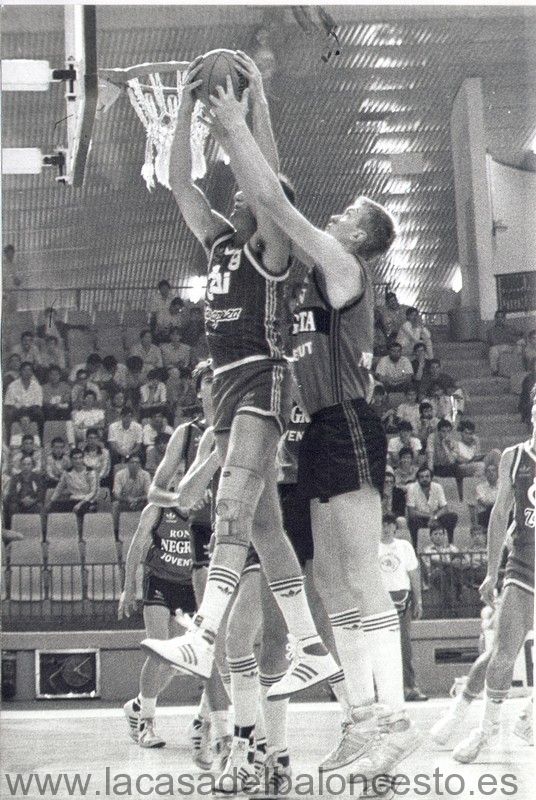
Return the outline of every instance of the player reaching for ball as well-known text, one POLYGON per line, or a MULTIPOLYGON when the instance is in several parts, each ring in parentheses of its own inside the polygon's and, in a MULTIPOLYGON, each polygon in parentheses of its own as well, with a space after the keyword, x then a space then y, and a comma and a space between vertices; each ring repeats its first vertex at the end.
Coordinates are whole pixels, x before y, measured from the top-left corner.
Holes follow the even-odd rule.
POLYGON ((395 237, 394 221, 384 208, 365 197, 359 197, 339 215, 332 216, 325 230, 317 229, 287 201, 278 180, 247 127, 244 114, 229 82, 212 99, 213 131, 229 155, 238 184, 246 194, 255 192, 257 207, 267 214, 308 258, 313 265, 300 302, 294 314, 294 367, 305 409, 311 418, 301 444, 298 482, 311 499, 315 558, 322 565, 317 586, 331 620, 337 649, 344 672, 352 706, 340 743, 320 767, 325 771, 349 767, 349 772, 368 780, 379 773, 388 773, 419 744, 419 736, 404 710, 400 636, 397 613, 383 585, 377 556, 381 527, 381 498, 386 462, 386 439, 382 424, 370 406, 374 382, 371 373, 373 342, 374 296, 370 273, 371 265, 388 250, 395 237), (375 704, 375 683, 379 702, 375 704))
MULTIPOLYGON (((215 410, 214 427, 218 452, 223 465, 216 503, 216 541, 203 601, 194 621, 197 630, 168 641, 144 640, 142 646, 182 669, 207 677, 212 669, 215 637, 244 565, 250 539, 257 550, 264 571, 292 637, 291 666, 284 679, 270 689, 269 696, 285 697, 324 680, 339 669, 318 636, 307 602, 299 563, 283 531, 276 481, 275 460, 278 442, 290 411, 289 376, 283 347, 284 285, 289 269, 290 242, 257 202, 255 190, 237 194, 229 221, 214 211, 191 178, 190 125, 194 102, 192 92, 201 86, 202 58, 193 61, 185 81, 170 162, 170 183, 184 219, 203 246, 208 260, 205 320, 207 339, 214 369, 213 395, 215 410)), ((274 172, 278 172, 278 157, 260 74, 253 61, 240 53, 236 54, 236 69, 248 78, 254 136, 274 172)))

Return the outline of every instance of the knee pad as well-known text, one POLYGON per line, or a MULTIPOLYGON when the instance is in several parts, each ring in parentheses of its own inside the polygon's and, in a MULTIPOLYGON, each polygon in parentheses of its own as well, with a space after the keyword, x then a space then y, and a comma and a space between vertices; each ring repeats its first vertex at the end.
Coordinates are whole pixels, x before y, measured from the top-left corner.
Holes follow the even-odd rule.
POLYGON ((259 474, 247 468, 232 466, 224 466, 219 484, 216 501, 216 515, 225 522, 233 522, 245 517, 253 518, 265 484, 264 478, 259 474))

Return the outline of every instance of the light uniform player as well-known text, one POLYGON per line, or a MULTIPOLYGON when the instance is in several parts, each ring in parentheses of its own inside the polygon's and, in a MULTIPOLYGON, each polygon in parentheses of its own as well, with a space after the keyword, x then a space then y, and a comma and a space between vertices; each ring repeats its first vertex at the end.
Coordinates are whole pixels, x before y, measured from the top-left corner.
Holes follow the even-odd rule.
POLYGON ((499 735, 502 706, 510 688, 516 659, 528 632, 532 629, 534 616, 534 586, 536 487, 536 394, 533 398, 532 413, 533 432, 530 440, 506 449, 501 457, 497 498, 491 512, 488 530, 488 573, 480 589, 483 600, 490 605, 495 605, 495 593, 501 550, 506 534, 511 537, 511 547, 506 566, 502 593, 496 621, 493 646, 485 677, 485 705, 481 724, 454 748, 453 757, 461 763, 469 763, 475 760, 483 748, 494 743, 499 735), (513 522, 508 529, 509 513, 513 511, 513 522))
MULTIPOLYGON (((243 110, 234 96, 230 80, 226 90, 220 87, 213 101, 214 131, 228 154, 238 183, 246 194, 256 192, 256 204, 279 226, 314 265, 301 302, 295 314, 295 371, 305 409, 312 419, 301 445, 299 482, 307 485, 311 497, 315 560, 323 568, 315 582, 331 619, 338 653, 344 670, 352 711, 351 721, 345 726, 341 743, 320 768, 327 770, 350 766, 349 773, 366 780, 380 773, 390 772, 402 758, 418 746, 420 739, 402 707, 404 702, 398 616, 382 581, 377 555, 381 529, 381 498, 386 460, 386 438, 380 421, 369 406, 374 384, 370 371, 372 361, 374 298, 369 266, 390 247, 395 235, 393 220, 382 207, 365 198, 359 198, 340 215, 331 218, 325 232, 314 227, 287 201, 277 179, 247 127, 243 110), (374 704, 374 682, 381 702, 374 704)), ((296 666, 270 695, 297 690, 304 673, 296 666)))
MULTIPOLYGON (((184 219, 205 249, 208 261, 205 319, 206 334, 215 374, 213 387, 216 445, 223 468, 216 502, 216 542, 203 601, 194 620, 197 630, 167 642, 148 639, 141 646, 183 669, 207 677, 212 670, 215 637, 242 572, 250 540, 259 554, 264 571, 292 637, 291 669, 300 668, 305 680, 285 684, 281 692, 276 685, 269 690, 285 696, 324 680, 337 671, 338 667, 318 636, 306 599, 299 563, 283 531, 276 484, 275 463, 277 445, 290 411, 289 375, 284 353, 281 325, 284 315, 284 283, 288 274, 290 247, 288 239, 257 205, 255 189, 246 193, 247 205, 240 193, 229 221, 214 211, 191 178, 190 127, 193 104, 192 91, 199 86, 200 62, 194 61, 185 82, 170 160, 170 183, 184 219)), ((253 130, 274 169, 278 169, 278 159, 260 74, 251 59, 239 54, 236 67, 247 76, 251 93, 253 130)))

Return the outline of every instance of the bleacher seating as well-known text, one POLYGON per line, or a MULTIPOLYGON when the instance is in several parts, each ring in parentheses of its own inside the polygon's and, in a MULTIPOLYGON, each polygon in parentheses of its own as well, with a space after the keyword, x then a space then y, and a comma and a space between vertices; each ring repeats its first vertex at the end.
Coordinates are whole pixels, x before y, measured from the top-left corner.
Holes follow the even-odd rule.
POLYGON ((48 536, 47 559, 50 581, 50 599, 58 601, 68 601, 81 600, 83 595, 82 578, 81 552, 77 535, 70 535, 68 520, 59 521, 58 517, 71 517, 71 514, 52 514, 48 517, 55 517, 54 524, 54 533, 52 537, 48 536))
POLYGON ((42 541, 42 531, 41 518, 39 514, 26 514, 18 513, 13 515, 11 522, 11 529, 24 535, 25 540, 33 540, 42 541))
POLYGON ((87 330, 82 330, 72 329, 67 331, 66 339, 67 339, 68 356, 69 364, 72 368, 76 364, 85 362, 88 355, 94 349, 94 338, 92 333, 87 330))
POLYGON ((94 326, 97 330, 101 329, 104 330, 110 328, 120 328, 121 326, 119 314, 117 311, 109 310, 96 310, 94 313, 94 326))
POLYGON ((48 514, 47 523, 47 540, 50 544, 57 543, 61 546, 70 547, 73 542, 78 546, 78 537, 76 517, 74 513, 62 513, 54 512, 48 514))
POLYGON ((147 326, 148 320, 148 314, 146 310, 140 309, 126 309, 124 312, 122 322, 123 327, 143 328, 147 326))
POLYGON ((92 326, 91 314, 87 311, 81 310, 74 308, 70 308, 67 312, 66 321, 68 325, 83 327, 90 329, 92 326))
POLYGON ((36 601, 44 599, 43 552, 43 546, 37 538, 29 538, 19 541, 12 542, 9 547, 10 583, 10 599, 14 601, 36 601))
POLYGON ((123 344, 123 335, 121 327, 114 328, 97 329, 96 333, 95 342, 97 350, 102 357, 113 354, 119 363, 125 362, 125 354, 123 344))

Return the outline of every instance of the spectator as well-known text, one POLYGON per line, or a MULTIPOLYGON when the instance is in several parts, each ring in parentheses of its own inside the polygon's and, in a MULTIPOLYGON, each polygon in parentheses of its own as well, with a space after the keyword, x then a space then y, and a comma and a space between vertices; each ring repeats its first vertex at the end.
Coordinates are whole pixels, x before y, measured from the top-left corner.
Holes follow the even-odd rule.
POLYGON ((128 403, 137 409, 140 401, 140 389, 144 381, 143 374, 143 360, 138 356, 129 356, 126 360, 127 372, 126 377, 125 396, 128 403))
POLYGON ((149 422, 144 425, 143 430, 143 445, 149 449, 153 447, 157 436, 164 433, 171 435, 173 432, 173 428, 167 424, 167 420, 162 412, 157 410, 153 414, 149 422))
POLYGON ((4 391, 9 384, 18 378, 20 373, 21 359, 18 353, 12 353, 8 358, 7 363, 7 367, 2 376, 4 391))
POLYGON ((71 370, 69 377, 70 382, 75 382, 79 369, 86 369, 88 380, 98 386, 103 379, 102 360, 101 356, 97 353, 91 353, 86 357, 86 362, 75 365, 71 370))
POLYGON ((443 487, 438 483, 432 480, 432 471, 424 465, 417 470, 417 482, 408 485, 407 490, 406 502, 409 528, 414 548, 417 550, 418 532, 421 528, 428 527, 433 523, 440 521, 447 531, 449 544, 453 541, 455 528, 458 521, 458 515, 448 509, 443 487))
POLYGON ((7 389, 4 401, 4 412, 8 426, 22 415, 28 416, 42 426, 43 416, 42 408, 43 402, 43 393, 42 388, 34 375, 33 367, 30 362, 23 361, 20 368, 19 377, 10 383, 7 389))
POLYGON ((156 318, 156 323, 152 327, 154 341, 159 344, 167 343, 170 341, 171 331, 173 327, 183 328, 185 323, 184 308, 184 303, 180 297, 174 297, 171 301, 166 312, 163 310, 157 313, 156 318))
POLYGON ((482 476, 484 472, 483 459, 479 437, 475 434, 475 425, 472 421, 467 419, 460 422, 458 429, 461 438, 454 443, 457 456, 457 460, 460 474, 462 478, 467 477, 482 476))
POLYGON ((23 437, 28 435, 32 438, 35 448, 41 448, 41 439, 38 432, 37 424, 29 419, 31 418, 26 415, 22 415, 17 422, 13 424, 9 443, 11 450, 19 450, 22 445, 23 437))
POLYGON ((167 324, 169 313, 169 307, 171 300, 171 288, 170 284, 166 279, 162 279, 158 285, 158 292, 151 304, 150 313, 150 322, 151 330, 158 335, 161 329, 164 330, 167 324))
POLYGON ((56 336, 50 334, 45 338, 43 347, 40 353, 40 361, 41 367, 45 370, 49 370, 51 366, 57 367, 61 370, 64 370, 66 365, 65 352, 62 346, 61 347, 56 336))
POLYGON ((498 466, 493 460, 485 464, 484 473, 484 480, 479 482, 475 488, 475 507, 476 523, 480 526, 487 530, 492 507, 496 500, 498 492, 498 466))
POLYGON ((42 386, 43 398, 43 414, 44 420, 68 420, 70 416, 71 388, 67 382, 62 380, 60 368, 56 366, 51 366, 48 371, 48 381, 42 386))
POLYGON ((113 395, 109 404, 105 411, 105 426, 108 428, 113 423, 121 420, 123 410, 127 403, 124 391, 119 390, 113 395))
POLYGON ((402 355, 402 347, 397 341, 389 342, 388 349, 388 355, 381 357, 376 368, 376 377, 383 385, 387 391, 400 392, 404 391, 413 379, 413 369, 410 360, 402 355))
POLYGON ((130 355, 136 356, 142 359, 143 365, 142 373, 145 378, 151 370, 163 368, 163 363, 162 354, 160 348, 154 343, 150 329, 143 329, 140 334, 140 343, 133 345, 130 355))
POLYGON ((506 323, 506 313, 497 309, 495 314, 494 323, 487 331, 487 341, 489 348, 489 363, 493 375, 499 375, 499 361, 500 355, 504 352, 513 354, 516 348, 517 343, 522 338, 523 333, 514 329, 506 323))
POLYGON ((183 409, 191 408, 197 405, 197 396, 190 376, 189 371, 183 370, 179 372, 172 370, 166 383, 168 400, 170 407, 176 409, 175 421, 176 425, 180 423, 183 409))
POLYGON ((453 377, 441 370, 441 363, 439 359, 435 358, 428 362, 428 364, 424 371, 421 387, 422 396, 428 396, 432 394, 433 388, 437 385, 441 386, 444 392, 448 394, 450 387, 456 387, 456 382, 453 377))
POLYGON ((414 377, 414 382, 417 387, 419 396, 422 394, 422 382, 424 377, 427 364, 426 357, 426 348, 423 342, 418 342, 414 345, 413 352, 412 365, 414 377))
POLYGON ((101 440, 98 428, 92 428, 87 429, 85 443, 83 449, 83 458, 85 466, 94 470, 99 485, 103 485, 110 474, 111 459, 109 451, 101 440))
POLYGON ((145 469, 152 476, 154 476, 155 472, 163 458, 171 435, 164 433, 159 433, 154 440, 154 446, 148 449, 146 458, 145 469))
POLYGON ((404 420, 410 422, 414 434, 416 434, 418 430, 420 421, 420 411, 419 404, 417 401, 417 389, 414 383, 407 384, 405 391, 405 401, 397 406, 396 414, 399 420, 404 420))
POLYGON ((464 565, 466 568, 465 583, 472 588, 478 590, 486 576, 488 563, 487 552, 487 539, 486 528, 478 524, 472 526, 470 533, 470 543, 465 552, 464 565))
POLYGON ((413 547, 409 542, 395 537, 396 527, 396 517, 392 514, 384 514, 381 539, 379 546, 379 561, 384 587, 389 593, 399 614, 405 701, 424 701, 428 699, 416 685, 414 668, 412 662, 411 629, 411 620, 422 618, 422 601, 419 563, 413 547))
POLYGON ((101 375, 98 382, 100 388, 106 388, 111 395, 120 388, 124 389, 127 384, 128 371, 125 364, 119 364, 114 355, 108 355, 103 358, 101 368, 101 375))
POLYGON ((5 523, 7 528, 11 528, 11 520, 14 513, 33 514, 42 514, 46 487, 43 476, 34 467, 34 463, 30 455, 23 455, 20 461, 20 472, 12 477, 5 506, 5 523))
POLYGON ((131 455, 138 454, 142 444, 143 434, 142 426, 138 422, 134 421, 134 413, 132 407, 126 406, 122 409, 121 420, 113 423, 109 427, 108 438, 113 464, 126 461, 131 455))
POLYGON ((89 428, 98 428, 103 429, 105 425, 105 414, 103 409, 97 407, 97 400, 95 392, 91 390, 87 390, 84 395, 82 409, 73 411, 71 416, 75 442, 80 442, 85 440, 86 432, 89 428))
POLYGON ((533 370, 536 359, 536 329, 528 332, 522 344, 522 357, 523 365, 526 370, 533 370))
POLYGON ((424 548, 422 561, 429 583, 440 593, 442 606, 448 608, 452 603, 453 599, 460 600, 463 584, 463 569, 467 562, 458 549, 448 537, 448 532, 443 518, 432 521, 430 525, 430 543, 424 548))
POLYGON ((51 442, 51 449, 46 458, 45 473, 47 487, 52 488, 56 487, 64 471, 70 468, 71 464, 69 456, 66 451, 66 441, 61 437, 54 437, 51 442))
POLYGON ((409 307, 406 311, 406 320, 401 327, 397 336, 397 341, 402 345, 402 355, 406 356, 409 358, 413 356, 415 343, 422 342, 425 346, 427 360, 433 359, 434 355, 431 335, 429 329, 423 324, 419 310, 413 307, 409 307))
POLYGON ((53 336, 57 339, 58 345, 63 349, 65 333, 68 326, 59 320, 57 312, 53 307, 48 307, 44 309, 43 316, 43 322, 38 326, 37 331, 38 336, 42 339, 46 339, 47 336, 53 336))
POLYGON ((21 469, 21 462, 23 458, 27 456, 32 459, 33 469, 36 472, 42 472, 42 452, 40 447, 35 445, 34 436, 30 433, 22 436, 22 440, 20 448, 11 450, 11 474, 14 475, 19 473, 21 469))
POLYGON ((98 401, 101 399, 101 395, 98 385, 89 379, 87 369, 83 367, 76 370, 76 381, 72 387, 71 396, 71 403, 74 410, 82 408, 84 394, 88 391, 93 391, 98 401))
POLYGON ((119 515, 121 511, 141 511, 147 502, 147 497, 151 482, 151 478, 148 472, 141 468, 140 456, 134 452, 127 460, 126 467, 116 472, 113 484, 113 507, 114 529, 117 537, 119 530, 119 515))
POLYGON ((33 331, 24 331, 20 337, 20 344, 13 347, 12 352, 17 354, 20 356, 21 362, 27 362, 31 364, 34 369, 39 368, 41 363, 41 355, 38 347, 35 341, 33 331))
POLYGON ((172 327, 170 330, 170 342, 167 344, 162 344, 161 349, 164 366, 169 369, 172 368, 179 369, 181 368, 186 369, 191 366, 191 347, 183 343, 181 339, 181 333, 179 327, 172 327))
POLYGON ((167 413, 167 391, 166 386, 160 379, 160 370, 150 370, 147 376, 147 381, 140 388, 140 402, 139 409, 142 417, 149 417, 158 412, 167 413))
POLYGON ((453 427, 449 420, 445 419, 440 419, 437 426, 436 431, 429 436, 427 444, 427 462, 429 469, 439 477, 454 477, 458 488, 460 500, 463 500, 463 475, 458 464, 458 455, 457 444, 454 440, 453 435, 453 427))
POLYGON ((387 433, 391 433, 396 432, 396 411, 390 407, 388 395, 384 387, 381 383, 375 383, 371 404, 378 417, 382 420, 385 429, 387 433))
POLYGON ((395 485, 399 488, 405 491, 408 484, 413 483, 416 479, 416 475, 419 464, 416 463, 413 451, 410 447, 402 447, 398 454, 398 465, 394 471, 395 479, 395 485))
POLYGON ((532 430, 531 418, 532 398, 532 393, 536 384, 536 362, 534 362, 531 369, 523 379, 521 387, 518 405, 518 409, 522 421, 532 430))
POLYGON ((56 487, 53 491, 46 507, 46 512, 73 512, 77 515, 78 533, 82 534, 82 523, 84 514, 95 510, 98 485, 95 472, 84 464, 82 451, 77 448, 73 448, 70 453, 71 467, 63 472, 56 487))
POLYGON ((419 424, 416 432, 417 436, 421 442, 423 450, 425 449, 430 435, 431 433, 435 432, 439 420, 434 415, 434 410, 432 404, 428 401, 424 400, 419 405, 419 424))
POLYGON ((410 448, 414 454, 414 458, 417 459, 421 451, 421 442, 413 435, 413 429, 411 423, 401 419, 397 426, 398 434, 389 441, 388 446, 388 451, 389 463, 394 467, 398 466, 399 454, 402 448, 410 448))
POLYGON ((377 309, 377 315, 378 325, 384 336, 387 343, 391 338, 395 338, 406 319, 406 313, 407 307, 399 304, 396 293, 391 291, 387 291, 385 297, 385 306, 379 306, 377 309))
POLYGON ((444 419, 452 420, 453 412, 452 402, 450 397, 446 395, 444 390, 440 384, 433 384, 429 396, 425 398, 432 406, 433 412, 433 416, 439 420, 444 419))
POLYGON ((395 485, 395 477, 393 469, 387 465, 384 485, 384 489, 382 495, 382 509, 384 514, 389 513, 394 514, 397 519, 405 519, 406 513, 406 492, 395 485))

